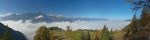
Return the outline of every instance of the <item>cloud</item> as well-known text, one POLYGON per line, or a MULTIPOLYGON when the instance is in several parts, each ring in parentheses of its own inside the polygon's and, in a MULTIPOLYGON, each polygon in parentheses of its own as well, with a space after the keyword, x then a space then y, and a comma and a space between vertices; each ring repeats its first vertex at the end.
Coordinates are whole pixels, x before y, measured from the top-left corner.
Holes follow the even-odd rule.
POLYGON ((66 26, 70 26, 73 30, 82 29, 102 29, 103 27, 103 25, 108 25, 106 26, 110 29, 113 28, 115 30, 119 30, 126 26, 129 22, 130 21, 123 21, 121 20, 117 21, 119 20, 107 21, 83 21, 79 20, 72 22, 67 21, 55 22, 48 23, 44 22, 36 23, 31 23, 32 20, 28 20, 24 22, 21 21, 23 20, 18 20, 20 21, 1 21, 1 23, 2 23, 9 26, 9 27, 13 29, 21 32, 24 33, 29 40, 32 40, 34 36, 36 31, 40 26, 44 25, 48 27, 58 27, 64 29, 66 29, 66 26))

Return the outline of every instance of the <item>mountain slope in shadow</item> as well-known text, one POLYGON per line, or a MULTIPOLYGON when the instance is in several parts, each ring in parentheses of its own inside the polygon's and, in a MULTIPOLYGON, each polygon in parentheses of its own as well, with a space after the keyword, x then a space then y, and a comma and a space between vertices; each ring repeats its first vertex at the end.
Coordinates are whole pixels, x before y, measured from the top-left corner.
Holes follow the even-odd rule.
POLYGON ((12 29, 7 26, 6 26, 1 23, 0 24, 0 40, 27 40, 27 39, 21 32, 17 31, 16 31, 12 29))

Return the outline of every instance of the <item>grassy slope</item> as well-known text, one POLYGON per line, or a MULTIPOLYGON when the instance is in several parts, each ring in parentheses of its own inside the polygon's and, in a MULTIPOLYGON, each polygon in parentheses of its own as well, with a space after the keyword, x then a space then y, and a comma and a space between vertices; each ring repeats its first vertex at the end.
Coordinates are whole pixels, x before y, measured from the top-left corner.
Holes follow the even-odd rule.
MULTIPOLYGON (((60 36, 64 37, 64 40, 79 40, 80 39, 81 31, 71 31, 67 32, 69 31, 65 31, 63 32, 59 32, 58 35, 62 35, 60 36)), ((90 32, 92 34, 91 37, 92 35, 93 37, 93 32, 90 32)))
MULTIPOLYGON (((57 32, 57 34, 62 36, 63 38, 64 36, 64 40, 79 40, 80 38, 81 31, 71 31, 67 32, 69 31, 65 31, 63 32, 57 32)), ((114 39, 117 40, 122 40, 124 35, 124 32, 120 31, 116 31, 118 32, 114 32, 113 35, 114 39)), ((91 37, 93 40, 95 36, 95 32, 90 32, 91 33, 91 37)), ((99 35, 100 37, 100 33, 98 33, 99 35)))
POLYGON ((64 40, 79 40, 80 35, 80 31, 73 31, 67 32, 69 31, 65 31, 63 32, 59 32, 59 36, 60 34, 63 38, 64 36, 64 40))

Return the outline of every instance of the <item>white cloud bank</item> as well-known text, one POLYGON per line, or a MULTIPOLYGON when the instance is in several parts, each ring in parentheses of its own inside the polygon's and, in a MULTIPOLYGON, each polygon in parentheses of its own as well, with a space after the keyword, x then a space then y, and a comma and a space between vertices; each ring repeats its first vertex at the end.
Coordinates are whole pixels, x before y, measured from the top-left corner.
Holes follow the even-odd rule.
POLYGON ((29 20, 23 23, 21 19, 20 21, 0 21, 4 24, 7 25, 11 28, 13 29, 21 32, 25 34, 24 35, 29 39, 27 40, 32 40, 34 36, 36 31, 40 26, 44 25, 48 27, 55 27, 53 26, 58 27, 64 29, 66 29, 66 26, 70 26, 73 30, 82 29, 102 29, 103 27, 103 25, 107 25, 107 26, 109 29, 112 28, 115 30, 119 30, 126 26, 129 22, 125 21, 120 21, 122 20, 118 21, 79 21, 71 22, 65 21, 59 22, 45 23, 47 22, 35 23, 34 24, 30 22, 32 21, 30 20, 29 20))

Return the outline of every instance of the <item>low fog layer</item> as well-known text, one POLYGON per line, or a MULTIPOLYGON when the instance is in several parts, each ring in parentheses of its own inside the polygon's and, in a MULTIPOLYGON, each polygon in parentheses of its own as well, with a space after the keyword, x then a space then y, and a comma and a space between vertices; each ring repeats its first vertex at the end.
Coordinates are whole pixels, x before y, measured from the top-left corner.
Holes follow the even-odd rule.
POLYGON ((46 15, 41 13, 33 14, 19 14, 9 13, 7 14, 0 15, 0 22, 4 24, 9 26, 11 28, 17 31, 19 31, 23 33, 28 39, 29 40, 33 40, 33 38, 37 29, 41 26, 53 27, 57 27, 61 28, 65 30, 67 26, 70 26, 72 30, 83 29, 90 29, 94 30, 98 29, 102 29, 105 24, 110 30, 112 28, 114 30, 120 30, 129 24, 130 21, 120 20, 109 20, 106 18, 69 18, 61 16, 62 17, 54 15, 52 16, 46 15))
POLYGON ((66 21, 56 22, 47 23, 45 22, 36 23, 32 23, 31 20, 26 20, 25 22, 21 22, 23 21, 21 20, 17 21, 1 21, 1 23, 2 23, 9 26, 9 27, 13 29, 21 32, 25 34, 26 37, 30 40, 32 40, 34 36, 36 31, 40 26, 44 25, 48 27, 58 27, 64 29, 66 29, 66 26, 70 26, 73 30, 82 29, 102 29, 104 24, 105 25, 110 29, 113 28, 113 30, 120 30, 128 24, 129 24, 130 21, 119 20, 107 21, 82 21, 78 20, 73 22, 66 21))

